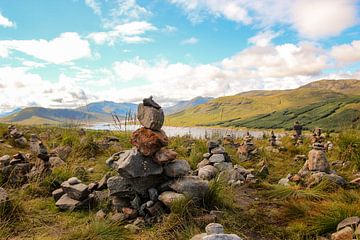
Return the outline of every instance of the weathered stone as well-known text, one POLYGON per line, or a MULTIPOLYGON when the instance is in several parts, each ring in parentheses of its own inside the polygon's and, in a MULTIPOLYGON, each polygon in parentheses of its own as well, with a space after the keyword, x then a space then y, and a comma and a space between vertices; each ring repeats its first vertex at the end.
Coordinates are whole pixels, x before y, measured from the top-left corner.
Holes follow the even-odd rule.
POLYGON ((61 186, 62 188, 67 195, 69 197, 78 201, 83 200, 88 197, 89 193, 88 186, 82 183, 78 183, 73 185, 71 185, 66 181, 61 184, 61 186))
POLYGON ((110 196, 130 197, 131 198, 135 197, 135 194, 139 194, 141 197, 146 198, 148 197, 148 189, 155 188, 163 182, 164 178, 160 175, 152 175, 152 176, 136 178, 124 178, 120 176, 116 176, 108 178, 107 184, 109 191, 110 196))
POLYGON ((246 181, 250 181, 256 178, 255 177, 253 174, 247 174, 246 177, 246 181))
POLYGON ((168 138, 163 130, 156 131, 142 127, 132 133, 131 141, 132 145, 136 147, 143 155, 148 156, 154 155, 157 152, 163 147, 167 146, 168 144, 168 138))
POLYGON ((88 167, 87 172, 92 173, 94 173, 95 169, 96 168, 90 167, 92 168, 89 168, 88 167))
POLYGON ((133 208, 136 210, 139 210, 141 205, 142 204, 141 199, 137 194, 134 199, 131 201, 130 200, 130 204, 132 207, 133 208))
POLYGON ((70 154, 71 154, 72 150, 73 149, 69 146, 60 146, 50 151, 50 156, 62 158, 61 159, 64 161, 66 161, 70 154))
POLYGON ((214 167, 218 169, 220 171, 230 170, 233 169, 233 166, 231 162, 222 162, 220 163, 214 163, 214 167))
POLYGON ((62 210, 73 210, 81 205, 81 202, 77 200, 70 198, 67 194, 63 194, 60 198, 56 203, 56 206, 62 210))
POLYGON ((166 176, 171 177, 181 177, 187 175, 188 173, 191 169, 189 163, 185 160, 175 160, 169 163, 164 166, 164 172, 166 176))
POLYGON ((62 188, 60 188, 55 190, 52 192, 52 196, 56 202, 57 201, 61 198, 61 196, 65 194, 65 193, 62 188))
POLYGON ((289 181, 291 181, 287 178, 283 178, 279 180, 278 183, 279 185, 286 186, 290 186, 289 181))
POLYGON ((321 150, 312 149, 309 153, 308 155, 308 159, 305 163, 305 164, 310 171, 315 171, 326 172, 328 173, 330 169, 329 168, 329 164, 326 157, 325 152, 321 150))
POLYGON ((203 240, 243 240, 240 237, 234 234, 211 234, 213 235, 208 235, 204 237, 203 236, 203 240))
POLYGON ((354 217, 349 217, 341 221, 337 226, 337 230, 343 229, 344 228, 348 226, 353 227, 355 229, 360 222, 360 218, 357 216, 352 216, 354 217))
POLYGON ((91 192, 95 191, 95 189, 96 191, 98 187, 98 183, 97 182, 93 182, 88 185, 88 190, 91 192))
POLYGON ((3 167, 9 165, 11 158, 9 155, 5 155, 1 157, 0 158, 0 167, 3 167))
POLYGON ((211 165, 208 165, 203 167, 198 170, 198 175, 201 179, 208 180, 209 180, 215 177, 218 171, 218 169, 211 165))
POLYGON ((173 181, 169 184, 170 188, 179 193, 183 193, 184 195, 189 196, 196 200, 201 200, 209 190, 208 181, 202 180, 198 177, 191 176, 187 176, 173 181))
POLYGON ((336 232, 331 235, 331 240, 352 240, 353 234, 353 229, 350 227, 346 227, 336 232))
POLYGON ((178 200, 183 199, 185 198, 184 194, 177 193, 175 192, 168 191, 161 193, 158 198, 165 206, 170 207, 172 207, 171 206, 173 202, 178 200))
POLYGON ((225 151, 224 147, 221 146, 211 149, 211 153, 214 154, 224 154, 225 152, 225 151))
POLYGON ((65 163, 61 158, 57 157, 50 157, 49 160, 49 162, 52 168, 54 168, 59 167, 65 164, 65 163))
POLYGON ((149 198, 150 200, 154 202, 156 202, 158 199, 159 193, 158 195, 158 190, 155 188, 150 188, 149 190, 148 188, 149 198))
POLYGON ((225 158, 223 154, 214 154, 209 158, 209 162, 212 163, 216 163, 225 162, 225 158))
POLYGON ((220 142, 217 140, 210 140, 207 142, 208 152, 211 153, 211 150, 220 146, 220 142))
POLYGON ((16 145, 23 148, 26 147, 27 143, 27 142, 26 138, 22 136, 23 137, 16 138, 14 141, 16 145))
POLYGON ((76 177, 72 177, 68 179, 67 182, 68 183, 71 185, 74 185, 82 182, 76 177))
POLYGON ((209 160, 207 159, 203 159, 202 161, 197 164, 197 167, 198 169, 210 164, 209 160))
POLYGON ((222 225, 218 223, 211 223, 206 226, 205 230, 207 234, 207 235, 216 234, 220 234, 224 233, 224 229, 222 225))
POLYGON ((207 159, 211 157, 212 154, 210 153, 205 153, 204 155, 203 153, 203 158, 207 159))
POLYGON ((134 148, 133 149, 125 151, 118 161, 113 164, 116 168, 119 173, 119 175, 128 178, 146 177, 152 175, 157 175, 161 174, 163 170, 162 166, 158 165, 159 164, 154 163, 151 157, 146 157, 144 156, 134 148))
POLYGON ((114 222, 122 222, 127 219, 126 218, 126 217, 124 213, 115 213, 110 216, 110 220, 114 222))
POLYGON ((160 164, 164 164, 173 160, 176 159, 177 155, 178 154, 174 151, 170 149, 165 148, 161 148, 158 152, 156 152, 153 160, 157 163, 160 164))
POLYGON ((149 129, 156 130, 160 130, 163 125, 164 121, 164 113, 162 109, 157 109, 153 107, 149 106, 144 106, 144 104, 139 104, 138 107, 137 117, 142 126, 149 129))

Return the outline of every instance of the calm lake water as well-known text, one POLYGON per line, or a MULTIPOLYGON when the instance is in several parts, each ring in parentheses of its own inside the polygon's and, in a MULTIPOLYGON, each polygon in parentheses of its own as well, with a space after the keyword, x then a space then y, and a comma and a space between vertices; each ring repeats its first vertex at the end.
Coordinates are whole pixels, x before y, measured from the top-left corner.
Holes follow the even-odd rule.
MULTIPOLYGON (((223 137, 229 135, 236 138, 241 138, 245 135, 247 130, 240 130, 220 128, 191 127, 175 127, 165 126, 162 128, 169 137, 182 136, 190 135, 191 137, 199 139, 208 138, 223 137)), ((97 123, 95 124, 87 125, 85 128, 97 130, 124 131, 134 131, 142 126, 139 125, 128 125, 125 130, 124 126, 121 127, 123 128, 119 128, 113 124, 105 123, 97 123)), ((262 138, 264 133, 269 134, 269 131, 253 130, 249 130, 250 134, 256 138, 262 138)))

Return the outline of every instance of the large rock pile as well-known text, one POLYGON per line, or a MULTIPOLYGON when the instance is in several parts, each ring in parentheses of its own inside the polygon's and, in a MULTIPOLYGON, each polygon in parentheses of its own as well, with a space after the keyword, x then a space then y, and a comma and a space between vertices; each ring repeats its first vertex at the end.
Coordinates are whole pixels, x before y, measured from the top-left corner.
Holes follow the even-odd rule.
POLYGON ((29 174, 33 166, 33 164, 29 162, 29 158, 31 157, 20 152, 12 156, 6 155, 0 157, 0 171, 2 175, 2 179, 3 183, 10 184, 8 185, 16 186, 24 184, 28 180, 29 176, 29 174))
POLYGON ((189 176, 190 166, 186 160, 176 160, 177 153, 172 150, 166 148, 168 142, 168 138, 163 130, 161 130, 164 120, 164 114, 162 108, 150 98, 143 100, 143 103, 139 104, 137 116, 142 126, 144 126, 132 133, 131 142, 134 148, 116 153, 106 161, 107 165, 114 169, 118 172, 118 176, 114 176, 108 179, 107 184, 113 210, 124 213, 128 218, 134 218, 137 216, 143 216, 147 219, 152 217, 158 213, 164 206, 170 207, 173 201, 187 196, 197 200, 201 200, 208 190, 208 182, 196 176, 189 176))
MULTIPOLYGON (((303 182, 307 187, 311 187, 316 185, 325 179, 338 185, 343 186, 347 184, 347 183, 342 177, 337 175, 334 170, 330 170, 330 166, 326 156, 325 150, 323 144, 319 142, 315 142, 313 145, 312 150, 309 151, 307 158, 303 166, 298 173, 293 176, 292 175, 288 175, 287 179, 291 181, 296 182, 303 182)), ((285 183, 286 179, 281 179, 279 183, 281 182, 281 184, 285 183)))
POLYGON ((248 170, 238 165, 233 166, 231 159, 228 153, 226 152, 224 147, 220 145, 220 141, 210 140, 207 144, 208 148, 208 152, 203 155, 203 160, 197 165, 197 169, 195 173, 197 172, 198 177, 205 180, 210 180, 218 176, 223 180, 225 180, 228 184, 233 185, 240 185, 246 182, 254 183, 257 181, 255 177, 256 176, 252 174, 252 170, 248 170))
POLYGON ((8 139, 12 140, 14 144, 18 147, 19 147, 23 148, 27 146, 27 140, 24 136, 22 132, 17 129, 16 126, 12 125, 11 124, 8 128, 7 132, 5 136, 6 139, 8 139))

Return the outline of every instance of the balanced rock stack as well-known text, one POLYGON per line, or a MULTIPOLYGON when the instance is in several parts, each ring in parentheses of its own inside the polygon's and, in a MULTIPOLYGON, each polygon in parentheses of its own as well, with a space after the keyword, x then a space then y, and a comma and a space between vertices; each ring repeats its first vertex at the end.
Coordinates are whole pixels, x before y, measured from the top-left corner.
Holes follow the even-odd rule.
POLYGON ((238 165, 233 166, 231 159, 224 147, 220 145, 220 141, 211 140, 207 142, 208 152, 203 155, 203 159, 197 166, 197 174, 199 178, 206 180, 210 180, 218 176, 222 179, 226 181, 230 185, 240 185, 246 182, 253 183, 257 182, 254 175, 252 174, 252 170, 248 170, 238 165))
POLYGON ((257 153, 257 149, 255 145, 252 140, 253 138, 250 134, 248 131, 244 137, 244 141, 238 148, 237 153, 240 159, 245 161, 247 160, 251 160, 257 153))
POLYGON ((106 161, 107 165, 115 169, 119 175, 108 179, 107 184, 113 210, 124 213, 129 219, 138 216, 153 217, 164 205, 170 207, 172 202, 177 199, 182 198, 186 195, 195 199, 202 199, 208 190, 208 182, 201 179, 195 176, 188 176, 190 171, 190 166, 186 160, 176 160, 177 154, 175 151, 165 148, 168 144, 168 138, 162 128, 164 121, 164 114, 162 108, 150 97, 139 104, 138 109, 137 117, 143 127, 139 128, 132 134, 131 141, 134 148, 116 153, 106 161))

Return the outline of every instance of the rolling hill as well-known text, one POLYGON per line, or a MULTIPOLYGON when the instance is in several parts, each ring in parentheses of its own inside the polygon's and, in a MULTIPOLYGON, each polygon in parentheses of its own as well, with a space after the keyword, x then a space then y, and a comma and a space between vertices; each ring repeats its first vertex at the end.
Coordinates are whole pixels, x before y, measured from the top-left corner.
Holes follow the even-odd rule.
POLYGON ((317 126, 325 128, 332 129, 343 127, 359 127, 360 123, 360 80, 322 80, 308 84, 296 89, 276 91, 253 91, 241 93, 236 95, 217 98, 206 103, 169 116, 167 120, 167 125, 186 126, 192 126, 194 125, 203 126, 242 127, 257 128, 289 128, 297 120, 301 121, 305 127, 312 128, 317 126))
POLYGON ((133 113, 137 111, 137 104, 131 103, 118 103, 110 101, 104 101, 100 102, 95 102, 79 108, 77 110, 84 112, 95 113, 99 114, 108 115, 114 113, 122 117, 129 113, 129 112, 133 113))

